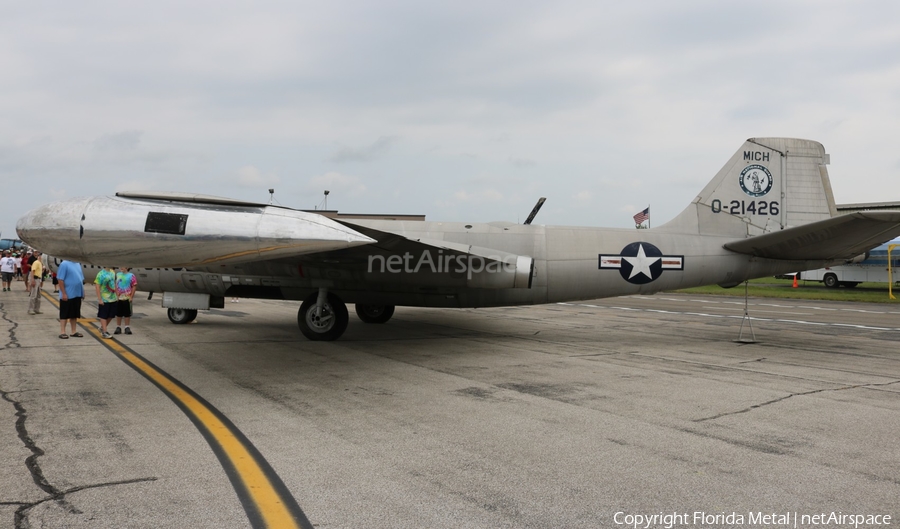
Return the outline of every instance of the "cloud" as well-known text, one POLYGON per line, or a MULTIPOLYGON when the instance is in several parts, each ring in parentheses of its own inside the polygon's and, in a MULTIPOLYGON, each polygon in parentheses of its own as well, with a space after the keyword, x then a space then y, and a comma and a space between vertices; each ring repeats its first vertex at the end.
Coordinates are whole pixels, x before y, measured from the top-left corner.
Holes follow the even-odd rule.
POLYGON ((136 150, 139 146, 143 132, 138 130, 130 130, 112 134, 106 134, 94 140, 93 147, 95 151, 105 153, 111 152, 132 151, 136 150))
POLYGON ((153 189, 153 185, 145 180, 130 180, 116 183, 115 188, 115 192, 138 191, 142 191, 149 190, 153 189))
MULTIPOLYGON (((0 65, 6 74, 0 90, 0 182, 39 181, 43 189, 59 189, 68 195, 107 194, 123 182, 139 182, 146 188, 242 196, 255 186, 261 195, 279 179, 280 196, 308 191, 320 199, 324 188, 344 197, 343 209, 404 211, 477 221, 525 214, 540 195, 549 199, 540 219, 555 224, 628 226, 639 205, 624 214, 614 211, 621 203, 653 204, 655 218, 671 218, 683 209, 746 138, 772 135, 820 140, 832 156, 832 184, 837 202, 865 202, 900 196, 896 139, 900 134, 899 3, 882 2, 869 10, 852 3, 827 2, 810 11, 808 2, 783 3, 765 0, 755 9, 708 0, 612 4, 570 0, 554 3, 448 3, 425 8, 410 2, 323 4, 312 10, 305 3, 232 4, 216 10, 164 0, 151 4, 56 3, 50 14, 38 4, 21 3, 0 18, 0 65), (367 172, 329 173, 353 163, 367 172), (492 175, 493 180, 471 183, 482 175, 492 175)), ((20 214, 53 198, 43 194, 0 193, 0 231, 11 230, 20 214)))
POLYGON ((343 146, 329 157, 328 161, 339 163, 352 162, 369 162, 384 156, 393 144, 397 141, 397 137, 383 136, 368 146, 357 148, 343 146))
POLYGON ((477 203, 494 203, 503 201, 505 197, 503 194, 493 189, 485 189, 472 192, 461 190, 454 193, 453 196, 458 202, 477 203))
POLYGON ((273 186, 280 183, 280 178, 274 173, 270 172, 265 174, 256 167, 251 165, 246 165, 235 171, 234 176, 238 185, 247 188, 265 188, 273 186))
POLYGON ((327 189, 332 195, 345 195, 353 197, 361 196, 367 192, 367 188, 363 183, 361 179, 355 176, 334 172, 329 172, 324 174, 314 176, 309 179, 305 187, 309 191, 315 193, 321 193, 327 189))
POLYGON ((520 158, 510 157, 509 161, 514 167, 519 168, 525 168, 537 166, 537 162, 533 160, 525 158, 520 158))
POLYGON ((573 197, 574 201, 580 205, 584 204, 588 204, 593 202, 593 193, 588 190, 583 190, 576 193, 573 197))

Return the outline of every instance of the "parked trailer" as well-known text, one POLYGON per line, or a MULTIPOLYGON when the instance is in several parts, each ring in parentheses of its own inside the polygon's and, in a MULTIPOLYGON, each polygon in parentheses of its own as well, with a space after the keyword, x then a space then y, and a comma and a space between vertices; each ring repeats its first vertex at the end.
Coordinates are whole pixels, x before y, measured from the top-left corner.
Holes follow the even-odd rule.
POLYGON ((850 288, 857 286, 860 282, 873 282, 888 283, 891 279, 895 282, 900 282, 900 238, 897 238, 868 252, 867 256, 861 261, 814 270, 801 272, 800 279, 824 282, 827 287, 836 288, 842 286, 850 288), (890 270, 888 264, 888 250, 890 245, 894 245, 891 255, 890 270), (889 272, 894 275, 889 279, 889 272))

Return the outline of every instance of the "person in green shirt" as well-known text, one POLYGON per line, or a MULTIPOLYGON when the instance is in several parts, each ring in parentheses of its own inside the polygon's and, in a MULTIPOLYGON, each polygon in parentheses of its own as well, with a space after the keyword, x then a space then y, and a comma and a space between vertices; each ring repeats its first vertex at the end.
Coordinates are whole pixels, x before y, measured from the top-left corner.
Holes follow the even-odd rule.
POLYGON ((98 299, 98 316, 101 326, 101 336, 105 339, 111 339, 112 335, 107 330, 109 324, 116 315, 117 305, 117 296, 115 287, 116 275, 115 268, 103 268, 97 275, 94 282, 96 294, 98 299))
POLYGON ((130 322, 132 314, 132 299, 136 289, 137 283, 137 278, 128 268, 120 267, 116 274, 116 291, 117 295, 116 328, 113 334, 117 335, 122 333, 122 321, 124 318, 124 333, 129 335, 133 333, 130 328, 130 322))

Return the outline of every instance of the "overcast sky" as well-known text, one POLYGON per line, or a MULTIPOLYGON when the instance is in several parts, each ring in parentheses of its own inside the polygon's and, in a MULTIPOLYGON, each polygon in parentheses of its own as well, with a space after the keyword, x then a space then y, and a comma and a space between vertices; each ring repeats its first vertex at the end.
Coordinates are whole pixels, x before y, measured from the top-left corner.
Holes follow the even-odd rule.
POLYGON ((819 140, 831 155, 830 173, 837 203, 900 200, 900 2, 754 1, 399 2, 388 0, 373 2, 15 2, 0 0, 0 234, 13 238, 16 219, 35 206, 62 198, 137 190, 194 192, 267 202, 272 187, 278 204, 300 208, 316 207, 329 189, 328 207, 346 212, 426 214, 430 221, 523 221, 540 195, 548 199, 535 223, 633 227, 632 215, 650 204, 652 225, 662 224, 682 210, 747 138, 773 135, 819 140))

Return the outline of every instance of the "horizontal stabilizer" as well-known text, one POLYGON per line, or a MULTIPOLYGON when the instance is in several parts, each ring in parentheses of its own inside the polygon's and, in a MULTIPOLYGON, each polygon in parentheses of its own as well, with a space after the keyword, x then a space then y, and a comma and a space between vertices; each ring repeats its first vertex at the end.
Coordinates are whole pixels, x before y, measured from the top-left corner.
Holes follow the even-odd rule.
POLYGON ((723 246, 727 249, 736 252, 765 258, 789 260, 839 260, 850 259, 900 235, 900 211, 868 211, 843 215, 794 227, 728 243, 723 246))

